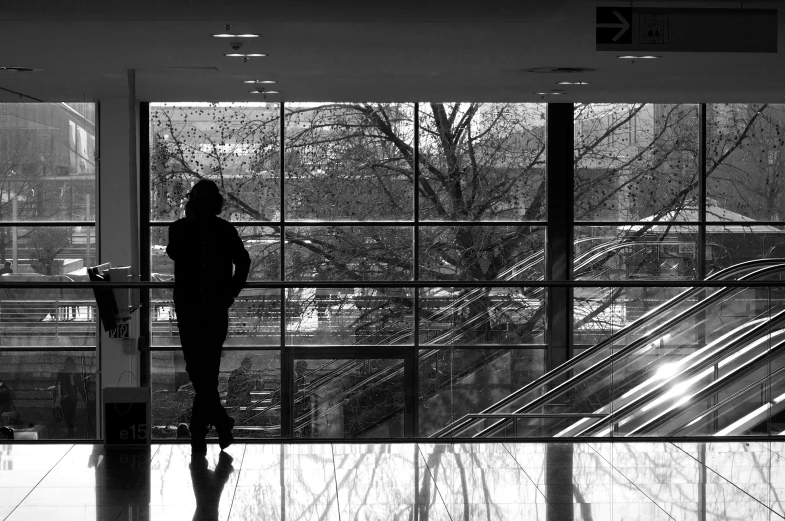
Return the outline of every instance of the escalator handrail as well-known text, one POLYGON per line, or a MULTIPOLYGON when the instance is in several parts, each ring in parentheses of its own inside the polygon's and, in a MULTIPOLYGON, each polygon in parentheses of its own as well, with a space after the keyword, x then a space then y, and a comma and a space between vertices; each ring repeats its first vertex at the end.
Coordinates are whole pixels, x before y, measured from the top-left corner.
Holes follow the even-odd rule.
MULTIPOLYGON (((693 364, 686 367, 680 372, 657 384, 639 396, 622 405, 613 411, 614 422, 624 417, 628 410, 636 410, 655 397, 656 393, 663 391, 669 383, 679 378, 688 378, 702 371, 707 367, 717 363, 730 352, 754 339, 761 331, 768 330, 773 326, 785 320, 785 309, 759 324, 745 331, 737 338, 733 339, 725 346, 699 360, 695 360, 693 364)), ((601 426, 596 424, 586 428, 586 430, 598 428, 601 426)), ((700 350, 692 354, 699 354, 700 350)), ((708 345, 702 349, 708 349, 708 345)))
MULTIPOLYGON (((624 436, 629 436, 641 430, 649 430, 671 419, 679 414, 686 407, 704 399, 720 391, 726 386, 732 383, 769 363, 769 357, 776 356, 785 350, 785 339, 782 339, 764 353, 762 353, 758 356, 745 362, 740 366, 729 373, 720 377, 697 391, 686 401, 675 405, 655 418, 645 424, 640 426, 633 431, 624 436)), ((764 381, 776 373, 776 371, 770 374, 768 373, 762 378, 764 381)), ((784 367, 779 370, 785 370, 784 367)))
MULTIPOLYGON (((692 424, 702 419, 729 404, 739 397, 754 389, 773 377, 785 372, 785 365, 776 369, 732 394, 725 399, 715 404, 696 416, 678 426, 670 431, 666 436, 672 436, 688 427, 692 424)), ((768 363, 766 360, 760 364, 768 363)), ((785 345, 784 341, 781 345, 785 345)))
MULTIPOLYGON (((550 371, 482 411, 484 413, 489 413, 507 405, 534 389, 545 385, 582 362, 587 358, 606 348, 618 338, 644 325, 647 321, 660 315, 697 293, 705 289, 699 287, 688 289, 649 312, 604 340, 550 371)), ((758 265, 773 265, 748 274, 738 280, 743 280, 762 275, 785 268, 785 259, 758 259, 737 264, 716 272, 705 280, 716 280, 734 273, 751 269, 758 265)), ((595 372, 601 369, 605 363, 610 363, 620 355, 626 355, 628 351, 626 348, 605 359, 541 396, 540 398, 550 398, 551 393, 564 388, 567 383, 585 375, 589 371, 595 372)), ((458 429, 464 429, 467 422, 461 418, 430 436, 441 437, 458 429)), ((688 313, 694 313, 700 304, 708 305, 707 300, 720 297, 721 293, 735 288, 723 288, 697 304, 690 307, 675 318, 680 320, 688 313)), ((660 328, 658 328, 627 347, 633 346, 637 348, 640 343, 645 344, 660 328)), ((674 319, 665 323, 669 325, 674 319)))
MULTIPOLYGON (((651 343, 652 339, 662 334, 686 318, 703 310, 729 293, 745 291, 745 288, 735 287, 722 288, 656 327, 618 351, 602 359, 595 364, 543 394, 517 410, 517 413, 529 408, 537 407, 567 392, 574 386, 575 382, 591 376, 617 360, 626 356, 637 349, 651 343)), ((746 280, 785 269, 785 263, 763 268, 738 278, 738 280, 746 280)), ((607 343, 626 333, 622 330, 586 351, 595 351, 605 348, 607 343)), ((487 434, 491 430, 502 426, 494 425, 481 431, 478 436, 487 434)), ((679 303, 672 300, 672 307, 679 303)), ((553 375, 551 379, 558 377, 560 375, 553 375)))

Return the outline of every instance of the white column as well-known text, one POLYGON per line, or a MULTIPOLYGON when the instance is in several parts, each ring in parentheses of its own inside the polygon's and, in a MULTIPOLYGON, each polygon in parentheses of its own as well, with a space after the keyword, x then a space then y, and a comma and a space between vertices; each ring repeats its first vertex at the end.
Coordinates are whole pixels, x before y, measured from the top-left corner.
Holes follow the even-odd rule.
MULTIPOLYGON (((138 280, 139 270, 138 199, 138 107, 133 86, 133 74, 129 74, 128 97, 101 99, 99 103, 99 138, 100 154, 97 207, 97 263, 111 263, 112 267, 130 266, 134 280, 138 280)), ((139 385, 140 371, 140 356, 134 345, 129 349, 128 342, 123 339, 108 338, 108 334, 99 326, 100 333, 99 350, 100 388, 113 387, 135 387, 139 385)), ((130 337, 138 338, 138 309, 131 323, 130 337)), ((99 419, 102 412, 99 407, 99 419)))

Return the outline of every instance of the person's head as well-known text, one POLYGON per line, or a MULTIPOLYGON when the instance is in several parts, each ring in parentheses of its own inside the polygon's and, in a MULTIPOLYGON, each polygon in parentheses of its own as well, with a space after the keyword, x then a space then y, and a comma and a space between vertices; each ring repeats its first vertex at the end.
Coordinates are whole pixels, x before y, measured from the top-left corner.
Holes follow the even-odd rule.
POLYGON ((64 362, 64 370, 68 372, 75 372, 77 371, 77 367, 75 361, 72 357, 67 357, 64 362))
POLYGON ((252 366, 253 363, 250 357, 247 357, 242 360, 241 364, 240 364, 242 368, 246 370, 250 370, 252 366))
POLYGON ((9 267, 11 266, 11 262, 9 261, 4 261, 4 267, 9 267))
POLYGON ((197 182, 191 190, 189 194, 189 203, 188 203, 197 216, 202 217, 214 216, 220 214, 223 206, 224 201, 216 184, 210 180, 203 179, 197 182))

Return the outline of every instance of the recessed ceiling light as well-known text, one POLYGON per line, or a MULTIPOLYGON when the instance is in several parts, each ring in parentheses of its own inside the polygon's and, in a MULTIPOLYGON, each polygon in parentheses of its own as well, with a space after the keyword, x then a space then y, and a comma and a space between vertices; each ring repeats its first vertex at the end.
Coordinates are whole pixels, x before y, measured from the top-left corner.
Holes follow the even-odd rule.
POLYGON ((272 80, 244 80, 243 83, 248 84, 273 84, 277 83, 276 81, 272 80))
POLYGON ((267 55, 268 54, 256 53, 249 53, 247 54, 243 53, 225 53, 224 56, 231 57, 240 57, 244 58, 259 57, 266 57, 267 55))
POLYGON ((261 89, 259 90, 253 90, 249 91, 250 93, 255 94, 279 94, 279 91, 271 90, 267 90, 261 89))
POLYGON ((585 67, 537 67, 533 68, 524 69, 526 72, 544 74, 569 74, 589 72, 593 72, 597 69, 585 67))
POLYGON ((219 38, 256 38, 261 36, 259 34, 245 33, 241 34, 223 33, 219 33, 217 34, 213 34, 212 37, 219 38))
POLYGON ((661 57, 662 56, 648 55, 637 56, 629 55, 619 55, 621 56, 617 56, 617 58, 622 59, 628 59, 632 60, 639 59, 656 59, 661 57))
POLYGON ((547 92, 534 92, 533 94, 542 96, 547 95, 561 95, 566 93, 563 91, 549 91, 547 92))
POLYGON ((556 82, 557 85, 587 85, 591 83, 592 82, 582 81, 577 81, 573 82, 569 81, 559 81, 561 82, 556 82))
POLYGON ((33 72, 37 72, 43 69, 39 69, 27 67, 0 66, 0 73, 16 73, 33 72))

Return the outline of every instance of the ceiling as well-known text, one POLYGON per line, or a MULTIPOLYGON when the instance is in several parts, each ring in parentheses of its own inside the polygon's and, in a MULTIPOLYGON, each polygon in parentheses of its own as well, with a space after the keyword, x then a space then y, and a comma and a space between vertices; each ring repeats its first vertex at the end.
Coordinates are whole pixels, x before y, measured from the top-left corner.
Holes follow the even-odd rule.
MULTIPOLYGON (((589 80, 590 85, 565 87, 566 95, 548 97, 548 101, 746 102, 751 101, 785 102, 785 53, 761 54, 724 53, 664 53, 661 59, 631 63, 614 58, 619 53, 595 51, 595 6, 612 4, 587 0, 399 0, 395 2, 310 0, 249 1, 229 0, 77 0, 66 2, 51 0, 19 0, 0 4, 0 66, 23 66, 43 69, 33 73, 0 73, 0 101, 76 101, 127 96, 129 68, 136 71, 136 98, 145 101, 260 101, 241 80, 273 79, 281 95, 267 95, 267 101, 542 101, 535 92, 557 88, 556 80, 589 80), (261 33, 262 37, 247 42, 241 51, 267 53, 269 57, 243 60, 222 55, 231 51, 227 40, 210 37, 230 23, 233 31, 261 33), (597 71, 580 74, 535 74, 524 70, 535 67, 591 67, 597 71)), ((635 1, 634 6, 778 8, 785 13, 785 1, 635 1)), ((778 48, 785 50, 783 17, 780 13, 778 48)))

